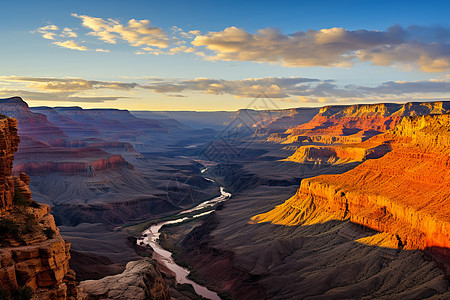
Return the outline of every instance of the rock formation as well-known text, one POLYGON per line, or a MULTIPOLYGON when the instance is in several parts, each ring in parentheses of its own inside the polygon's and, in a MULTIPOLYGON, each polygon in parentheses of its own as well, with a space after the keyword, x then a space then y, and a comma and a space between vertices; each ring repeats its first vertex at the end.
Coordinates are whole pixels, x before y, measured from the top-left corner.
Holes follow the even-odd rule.
POLYGON ((19 121, 18 127, 20 136, 27 136, 37 140, 52 142, 66 138, 66 136, 61 129, 54 124, 48 121, 47 117, 43 114, 32 112, 25 101, 24 101, 19 97, 11 97, 13 98, 0 99, 0 113, 15 118, 19 121))
POLYGON ((255 222, 269 222, 286 225, 304 225, 321 223, 331 220, 349 220, 376 230, 389 233, 397 238, 399 249, 425 249, 441 262, 450 265, 450 189, 449 185, 450 179, 450 113, 441 115, 428 115, 402 118, 395 127, 381 135, 372 138, 367 142, 383 144, 392 149, 379 159, 368 159, 357 167, 341 175, 325 175, 303 180, 296 194, 291 198, 271 211, 251 218, 255 222))
POLYGON ((34 291, 34 296, 38 299, 77 299, 77 291, 74 272, 69 269, 70 250, 70 244, 62 238, 56 226, 48 205, 40 205, 32 200, 29 186, 30 178, 22 172, 19 177, 12 176, 13 153, 18 149, 19 138, 17 134, 17 123, 15 119, 3 117, 0 121, 0 144, 1 148, 0 165, 0 279, 0 289, 13 292, 20 288, 29 287, 34 291))
POLYGON ((20 140, 17 134, 17 121, 12 118, 7 118, 4 116, 0 116, 0 165, 0 187, 1 191, 0 196, 0 213, 12 207, 14 196, 14 179, 12 176, 12 170, 14 155, 18 148, 18 145, 20 140))
POLYGON ((171 299, 169 294, 169 290, 162 278, 161 274, 156 266, 155 262, 149 259, 134 261, 128 263, 124 272, 121 274, 106 277, 99 280, 91 280, 83 281, 80 285, 84 297, 89 300, 98 299, 110 299, 127 300, 131 299, 142 300, 146 299, 165 300, 171 299))
POLYGON ((433 114, 441 114, 450 112, 450 102, 446 101, 438 102, 411 102, 403 104, 390 103, 343 106, 326 106, 321 108, 317 114, 309 122, 291 123, 291 127, 283 132, 288 135, 284 137, 284 142, 291 140, 296 141, 293 137, 300 136, 306 138, 308 142, 327 144, 342 144, 363 142, 369 138, 393 128, 401 121, 403 116, 409 116, 433 114))

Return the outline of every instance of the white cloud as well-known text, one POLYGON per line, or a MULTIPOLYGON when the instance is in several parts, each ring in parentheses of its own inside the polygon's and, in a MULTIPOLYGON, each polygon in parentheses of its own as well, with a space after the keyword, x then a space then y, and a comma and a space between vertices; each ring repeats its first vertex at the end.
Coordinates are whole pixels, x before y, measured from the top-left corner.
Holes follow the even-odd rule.
POLYGON ((47 39, 54 40, 56 35, 57 35, 56 31, 60 30, 59 29, 56 25, 46 25, 48 26, 44 26, 37 29, 37 32, 41 33, 43 38, 47 39))
POLYGON ((322 80, 298 77, 280 77, 250 78, 239 80, 228 80, 205 78, 199 78, 188 80, 183 80, 171 78, 136 78, 149 82, 145 84, 133 82, 111 81, 99 81, 76 78, 19 77, 15 76, 0 76, 0 94, 4 97, 15 95, 15 91, 20 91, 29 98, 45 100, 58 99, 69 98, 73 101, 79 98, 79 101, 106 101, 104 97, 114 97, 102 95, 106 92, 111 92, 132 96, 138 88, 141 93, 145 90, 166 95, 170 97, 182 97, 189 93, 195 92, 212 95, 231 95, 238 98, 254 98, 263 94, 274 99, 295 103, 314 103, 318 104, 331 103, 356 103, 406 101, 425 101, 450 99, 450 78, 444 77, 436 79, 416 81, 386 82, 375 87, 359 86, 355 85, 339 86, 332 80, 322 80), (95 95, 94 99, 85 96, 87 95, 95 95))
POLYGON ((71 29, 67 27, 65 27, 62 32, 61 35, 63 37, 68 37, 75 38, 79 36, 71 29))
POLYGON ((288 67, 311 67, 315 66, 334 67, 348 67, 358 61, 370 61, 375 65, 386 66, 394 65, 398 63, 416 65, 424 72, 443 72, 450 69, 450 31, 442 28, 429 28, 414 26, 403 28, 399 26, 393 26, 384 31, 354 30, 347 30, 343 28, 334 28, 318 30, 299 31, 292 34, 284 34, 277 29, 272 28, 262 29, 253 34, 237 27, 230 27, 218 32, 210 32, 204 35, 197 34, 192 44, 198 47, 205 47, 213 53, 206 58, 212 60, 265 62, 278 63, 288 67))
POLYGON ((99 81, 87 80, 79 78, 62 78, 40 77, 5 76, 1 76, 0 81, 13 82, 19 82, 27 84, 27 87, 35 88, 40 90, 64 92, 73 92, 100 89, 127 90, 133 89, 139 85, 135 83, 128 83, 116 81, 99 81))
POLYGON ((86 46, 82 46, 78 45, 75 41, 71 40, 66 40, 68 41, 60 42, 54 42, 52 43, 58 46, 74 50, 84 51, 88 51, 89 50, 86 46))
POLYGON ((91 30, 90 35, 98 37, 101 40, 107 43, 116 44, 119 39, 127 42, 132 46, 136 47, 145 46, 164 48, 168 47, 168 38, 166 33, 161 28, 155 27, 150 27, 150 20, 142 20, 130 19, 126 25, 122 25, 118 20, 110 19, 105 20, 101 18, 98 18, 85 15, 79 15, 74 13, 71 15, 82 20, 82 25, 91 30))
MULTIPOLYGON (((450 70, 450 29, 439 27, 425 27, 417 26, 403 27, 396 25, 384 30, 350 30, 343 28, 328 28, 317 30, 298 31, 288 35, 275 28, 260 29, 255 34, 233 26, 220 31, 203 34, 198 30, 186 31, 176 26, 169 27, 168 33, 161 28, 152 26, 149 20, 141 20, 131 19, 124 22, 117 19, 106 19, 73 13, 72 16, 80 19, 84 28, 89 31, 84 35, 93 36, 108 44, 116 44, 121 41, 140 49, 135 51, 136 54, 171 55, 178 53, 192 53, 207 60, 266 62, 280 64, 287 67, 349 67, 358 62, 370 62, 376 66, 398 66, 404 71, 419 69, 425 72, 445 72, 450 70)), ((65 27, 61 31, 57 25, 47 25, 36 30, 46 39, 55 40, 55 44, 67 48, 84 51, 86 46, 75 46, 81 43, 75 40, 79 35, 73 29, 65 27), (62 40, 70 38, 71 42, 62 40)), ((108 52, 96 49, 99 52, 108 52)))

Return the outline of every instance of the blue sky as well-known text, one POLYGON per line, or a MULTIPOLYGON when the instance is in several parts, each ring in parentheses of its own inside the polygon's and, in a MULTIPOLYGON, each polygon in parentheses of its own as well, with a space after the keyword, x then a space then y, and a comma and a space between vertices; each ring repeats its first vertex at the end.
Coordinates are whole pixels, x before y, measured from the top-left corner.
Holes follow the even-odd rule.
POLYGON ((271 97, 278 107, 320 106, 330 104, 395 102, 449 99, 450 38, 449 1, 355 1, 181 1, 14 1, 2 3, 0 14, 0 36, 3 42, 0 51, 0 97, 19 95, 32 105, 99 107, 157 110, 233 110, 246 107, 252 99, 263 93, 271 97))

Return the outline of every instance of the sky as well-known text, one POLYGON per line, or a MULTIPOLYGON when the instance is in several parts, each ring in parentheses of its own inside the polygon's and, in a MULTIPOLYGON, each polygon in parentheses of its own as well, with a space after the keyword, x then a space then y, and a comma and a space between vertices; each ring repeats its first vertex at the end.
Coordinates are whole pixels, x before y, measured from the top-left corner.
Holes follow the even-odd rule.
POLYGON ((84 108, 116 108, 134 110, 191 110, 204 111, 225 110, 230 111, 242 108, 278 108, 307 107, 342 104, 450 100, 450 1, 241 1, 132 1, 36 1, 16 1, 2 2, 0 13, 0 99, 19 95, 31 106, 80 106, 84 108), (252 107, 257 99, 269 98, 270 107, 252 107))

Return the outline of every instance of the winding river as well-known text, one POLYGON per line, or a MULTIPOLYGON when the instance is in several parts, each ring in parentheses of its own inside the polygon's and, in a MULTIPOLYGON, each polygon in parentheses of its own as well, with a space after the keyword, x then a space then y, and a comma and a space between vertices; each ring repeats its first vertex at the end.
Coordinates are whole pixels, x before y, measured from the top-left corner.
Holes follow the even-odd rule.
MULTIPOLYGON (((220 300, 220 297, 214 292, 188 279, 189 270, 186 269, 176 264, 172 257, 172 253, 164 249, 159 245, 158 241, 160 234, 160 230, 164 225, 171 224, 180 223, 190 219, 206 215, 211 213, 215 210, 212 210, 197 214, 189 218, 187 217, 182 217, 178 219, 159 223, 153 225, 142 233, 142 237, 136 241, 140 245, 144 244, 149 246, 154 249, 153 258, 165 266, 175 274, 177 283, 184 284, 191 284, 197 294, 206 298, 216 300, 220 300)), ((218 203, 226 200, 231 197, 230 193, 225 192, 224 188, 220 187, 221 195, 208 201, 203 202, 195 207, 181 212, 179 215, 191 213, 213 206, 218 203)), ((205 179, 212 181, 211 179, 207 178, 205 179)))

